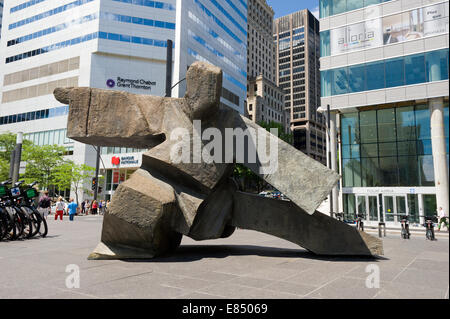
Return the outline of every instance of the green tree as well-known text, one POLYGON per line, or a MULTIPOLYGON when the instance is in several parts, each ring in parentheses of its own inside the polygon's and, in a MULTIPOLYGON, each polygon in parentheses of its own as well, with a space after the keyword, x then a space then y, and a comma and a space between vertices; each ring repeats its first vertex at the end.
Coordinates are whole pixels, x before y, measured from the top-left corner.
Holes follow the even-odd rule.
POLYGON ((95 175, 95 168, 84 164, 77 165, 71 161, 66 161, 65 163, 55 168, 54 175, 54 180, 55 186, 59 189, 69 189, 75 192, 76 200, 77 204, 79 204, 78 192, 81 191, 84 193, 89 193, 90 189, 83 186, 95 175))
POLYGON ((9 165, 9 161, 4 160, 1 156, 0 159, 0 181, 3 181, 8 179, 9 175, 9 171, 10 167, 9 165))
POLYGON ((41 189, 49 189, 51 185, 55 184, 55 173, 58 167, 66 163, 64 159, 64 154, 66 150, 63 146, 53 145, 46 145, 40 146, 34 145, 30 145, 26 153, 25 152, 22 160, 26 161, 26 168, 25 173, 22 177, 28 183, 34 181, 38 181, 41 189))
MULTIPOLYGON (((241 190, 247 192, 253 192, 260 193, 268 184, 256 174, 251 171, 250 169, 241 164, 236 164, 234 167, 233 175, 241 190)), ((257 124, 269 131, 272 127, 278 129, 278 137, 287 143, 291 145, 293 141, 293 137, 292 133, 285 133, 285 129, 282 124, 273 121, 269 122, 261 122, 257 124)))

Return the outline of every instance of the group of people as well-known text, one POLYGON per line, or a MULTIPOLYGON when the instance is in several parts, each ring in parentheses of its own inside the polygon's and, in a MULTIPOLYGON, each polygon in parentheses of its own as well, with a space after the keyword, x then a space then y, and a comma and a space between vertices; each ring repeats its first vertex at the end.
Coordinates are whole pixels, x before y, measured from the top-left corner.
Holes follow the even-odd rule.
MULTIPOLYGON (((63 218, 64 213, 69 214, 69 220, 72 221, 74 220, 74 216, 77 215, 80 210, 77 203, 71 197, 68 204, 64 201, 63 197, 59 196, 55 204, 55 220, 57 220, 59 215, 61 221, 63 218)), ((81 213, 86 215, 91 214, 99 214, 103 215, 107 210, 109 206, 110 200, 106 201, 102 200, 98 201, 95 200, 91 202, 88 200, 86 200, 81 203, 81 213)), ((38 206, 38 210, 41 212, 46 220, 51 211, 52 200, 49 196, 49 191, 44 191, 42 196, 39 200, 38 206)))
POLYGON ((88 200, 86 200, 81 203, 81 214, 86 214, 84 215, 92 214, 94 215, 99 214, 103 215, 107 210, 109 207, 110 200, 106 200, 108 201, 101 200, 99 201, 95 200, 91 202, 88 200))

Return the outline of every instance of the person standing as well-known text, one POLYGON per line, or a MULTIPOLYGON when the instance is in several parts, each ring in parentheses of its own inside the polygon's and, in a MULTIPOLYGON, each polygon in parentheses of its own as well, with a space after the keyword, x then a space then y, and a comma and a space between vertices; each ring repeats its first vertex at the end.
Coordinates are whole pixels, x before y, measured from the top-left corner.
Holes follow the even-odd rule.
POLYGON ((57 220, 58 216, 60 216, 60 220, 63 220, 63 215, 65 208, 65 203, 63 201, 62 197, 59 197, 57 202, 56 203, 56 207, 55 220, 57 220))
POLYGON ((92 203, 92 214, 96 215, 97 214, 98 204, 96 200, 95 199, 92 203))
POLYGON ((78 205, 75 203, 73 198, 71 198, 67 210, 68 210, 69 218, 70 221, 73 221, 74 219, 75 213, 76 215, 78 205))
POLYGON ((440 231, 441 225, 444 224, 448 232, 449 228, 448 217, 442 207, 439 207, 438 214, 439 218, 438 231, 440 231))
POLYGON ((84 201, 81 203, 81 214, 84 214, 85 212, 85 208, 86 200, 82 200, 84 201))
POLYGON ((44 191, 44 195, 40 198, 38 206, 39 209, 44 218, 47 219, 48 214, 50 213, 51 207, 51 201, 48 195, 49 194, 48 191, 44 191))
POLYGON ((98 203, 98 213, 101 214, 102 214, 103 205, 103 201, 101 199, 98 203))
POLYGON ((90 204, 89 200, 86 200, 85 209, 85 215, 88 215, 89 213, 90 208, 90 204))

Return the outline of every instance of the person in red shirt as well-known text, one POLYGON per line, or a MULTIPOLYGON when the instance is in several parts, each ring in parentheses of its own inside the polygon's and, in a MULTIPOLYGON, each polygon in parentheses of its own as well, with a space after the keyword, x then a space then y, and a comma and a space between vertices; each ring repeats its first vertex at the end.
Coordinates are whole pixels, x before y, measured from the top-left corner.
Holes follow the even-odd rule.
POLYGON ((97 214, 98 204, 96 200, 94 200, 92 204, 91 210, 92 208, 92 214, 97 214))

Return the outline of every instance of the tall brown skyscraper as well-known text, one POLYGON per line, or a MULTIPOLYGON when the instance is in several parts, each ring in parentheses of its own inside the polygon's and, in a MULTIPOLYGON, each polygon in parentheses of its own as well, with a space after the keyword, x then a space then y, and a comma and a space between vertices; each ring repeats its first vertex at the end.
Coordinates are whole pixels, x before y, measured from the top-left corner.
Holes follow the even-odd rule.
POLYGON ((287 129, 289 125, 289 121, 283 106, 283 92, 276 84, 276 74, 275 47, 273 41, 273 23, 274 11, 266 2, 266 0, 248 0, 248 9, 247 68, 247 100, 246 115, 255 122, 269 122, 273 121, 281 124, 287 129))
POLYGON ((288 115, 291 129, 294 136, 294 146, 313 158, 325 164, 326 160, 326 125, 324 116, 316 111, 320 104, 320 67, 319 63, 320 55, 319 21, 313 16, 309 10, 305 9, 276 19, 273 26, 273 41, 275 50, 276 78, 276 84, 284 90, 284 108, 288 115))

